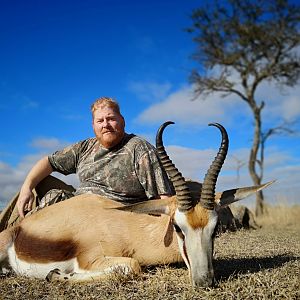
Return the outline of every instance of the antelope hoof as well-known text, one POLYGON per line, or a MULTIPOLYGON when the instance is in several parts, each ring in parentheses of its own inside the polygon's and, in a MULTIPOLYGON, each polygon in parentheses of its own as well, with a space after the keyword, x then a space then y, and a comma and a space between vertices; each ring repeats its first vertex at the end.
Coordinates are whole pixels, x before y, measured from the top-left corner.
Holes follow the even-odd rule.
POLYGON ((61 273, 61 271, 57 268, 52 270, 51 270, 46 277, 46 280, 49 282, 54 280, 60 277, 61 273))

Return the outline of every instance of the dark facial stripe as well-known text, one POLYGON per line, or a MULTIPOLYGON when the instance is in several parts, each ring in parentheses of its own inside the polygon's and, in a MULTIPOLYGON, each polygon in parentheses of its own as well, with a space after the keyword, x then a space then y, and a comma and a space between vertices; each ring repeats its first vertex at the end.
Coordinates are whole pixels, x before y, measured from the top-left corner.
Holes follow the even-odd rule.
POLYGON ((188 257, 186 248, 185 241, 183 241, 183 252, 185 257, 187 261, 189 266, 190 266, 189 257, 188 257))

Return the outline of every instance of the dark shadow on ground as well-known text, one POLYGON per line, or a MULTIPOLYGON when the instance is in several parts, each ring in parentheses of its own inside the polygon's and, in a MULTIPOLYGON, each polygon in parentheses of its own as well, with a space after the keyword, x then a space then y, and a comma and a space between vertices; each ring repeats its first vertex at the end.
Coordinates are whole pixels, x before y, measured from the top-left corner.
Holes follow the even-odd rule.
POLYGON ((287 255, 279 255, 271 257, 264 257, 256 258, 258 257, 248 258, 240 258, 216 259, 214 262, 215 277, 217 281, 223 281, 237 274, 255 273, 263 270, 270 269, 275 269, 282 266, 286 263, 290 261, 295 261, 300 260, 300 258, 298 257, 287 255))
MULTIPOLYGON (((246 258, 239 258, 217 259, 214 260, 214 264, 215 278, 217 282, 225 281, 240 274, 255 273, 264 270, 271 269, 275 269, 280 267, 287 263, 287 262, 300 260, 300 258, 295 256, 287 255, 279 255, 271 257, 264 257, 256 258, 258 257, 246 258)), ((157 268, 166 266, 147 266, 143 268, 143 272, 156 274, 157 268)), ((176 263, 167 266, 174 269, 187 269, 184 263, 176 263)))

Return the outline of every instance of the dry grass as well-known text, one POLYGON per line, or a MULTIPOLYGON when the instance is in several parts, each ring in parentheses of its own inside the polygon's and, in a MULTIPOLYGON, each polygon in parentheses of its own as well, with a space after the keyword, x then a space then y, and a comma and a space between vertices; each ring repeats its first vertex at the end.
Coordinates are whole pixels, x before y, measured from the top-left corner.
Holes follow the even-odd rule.
POLYGON ((247 231, 243 230, 235 233, 225 233, 215 241, 215 258, 216 286, 211 289, 192 289, 189 282, 187 270, 184 266, 170 266, 147 268, 140 277, 130 277, 116 276, 107 281, 87 284, 49 283, 42 280, 36 280, 19 277, 12 275, 0 277, 0 299, 79 299, 83 300, 88 299, 197 299, 300 299, 300 207, 269 207, 269 214, 258 221, 264 227, 260 229, 247 231))

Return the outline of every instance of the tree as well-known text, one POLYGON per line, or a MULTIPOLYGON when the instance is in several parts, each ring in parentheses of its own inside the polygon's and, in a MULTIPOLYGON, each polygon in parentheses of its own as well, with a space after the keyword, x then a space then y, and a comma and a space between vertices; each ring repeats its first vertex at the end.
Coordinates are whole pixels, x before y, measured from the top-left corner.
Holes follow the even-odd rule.
MULTIPOLYGON (((279 87, 293 86, 298 82, 300 73, 300 61, 298 52, 300 43, 299 21, 300 17, 300 7, 285 0, 259 0, 255 1, 249 0, 217 0, 194 10, 191 16, 194 24, 186 30, 193 34, 193 39, 198 46, 192 58, 200 64, 200 68, 191 72, 190 81, 194 84, 196 96, 202 95, 204 96, 214 92, 221 93, 224 98, 231 94, 235 94, 248 105, 253 114, 254 125, 253 140, 248 163, 248 170, 255 185, 261 184, 263 175, 263 155, 266 138, 276 133, 276 128, 263 131, 262 122, 262 111, 266 104, 266 99, 257 99, 256 94, 258 87, 265 81, 276 83, 279 87), (270 132, 267 136, 263 132, 270 132)), ((256 216, 264 213, 264 201, 263 192, 258 192, 256 198, 256 216)))

